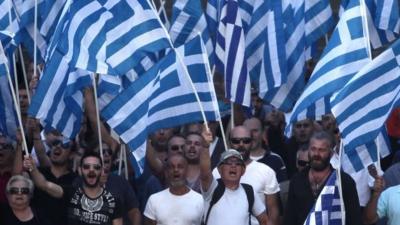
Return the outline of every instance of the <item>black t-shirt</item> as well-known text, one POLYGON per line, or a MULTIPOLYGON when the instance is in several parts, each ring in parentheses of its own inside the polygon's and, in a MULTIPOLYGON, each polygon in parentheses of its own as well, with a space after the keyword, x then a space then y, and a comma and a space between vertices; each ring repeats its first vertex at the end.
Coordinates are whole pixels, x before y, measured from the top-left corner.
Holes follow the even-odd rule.
POLYGON ((112 225, 113 220, 122 216, 121 209, 121 204, 119 200, 110 192, 106 189, 103 189, 102 193, 98 197, 94 199, 91 198, 84 193, 83 188, 76 188, 64 189, 64 201, 66 201, 68 209, 68 224, 73 225, 85 225, 89 224, 102 225, 112 225))
POLYGON ((18 219, 14 214, 12 210, 8 204, 0 204, 0 224, 3 225, 49 225, 44 219, 43 221, 43 217, 39 216, 31 206, 31 208, 34 215, 32 219, 28 221, 23 222, 18 219))
MULTIPOLYGON (((45 219, 48 220, 49 224, 67 225, 67 207, 65 203, 62 199, 58 199, 51 196, 45 192, 37 188, 36 187, 32 200, 32 206, 37 209, 40 214, 45 214, 47 215, 45 219)), ((71 172, 57 178, 51 172, 50 168, 46 167, 40 167, 39 170, 47 180, 56 184, 60 185, 63 189, 65 188, 67 189, 72 187, 73 180, 78 176, 75 173, 71 172)))

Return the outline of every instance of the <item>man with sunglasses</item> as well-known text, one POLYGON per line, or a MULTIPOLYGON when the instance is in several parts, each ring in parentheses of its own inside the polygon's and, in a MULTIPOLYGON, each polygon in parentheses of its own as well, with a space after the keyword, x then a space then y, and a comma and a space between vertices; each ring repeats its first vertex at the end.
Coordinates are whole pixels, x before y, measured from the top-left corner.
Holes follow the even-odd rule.
POLYGON ((62 198, 67 206, 67 225, 87 225, 91 224, 104 225, 122 225, 122 220, 121 203, 111 192, 100 183, 100 178, 102 173, 103 167, 102 161, 98 153, 92 152, 85 152, 81 160, 79 171, 81 178, 82 176, 83 183, 77 187, 63 187, 47 180, 35 167, 32 158, 26 157, 24 161, 24 166, 30 173, 36 187, 45 191, 52 196, 56 198, 62 198))
MULTIPOLYGON (((237 150, 241 155, 246 166, 246 169, 239 182, 251 185, 257 195, 267 207, 268 215, 270 220, 268 224, 276 225, 279 221, 279 200, 278 196, 280 189, 277 181, 275 172, 268 166, 262 163, 255 161, 250 158, 250 150, 252 143, 252 139, 250 131, 244 126, 237 126, 232 129, 229 137, 230 143, 230 147, 237 150)), ((213 169, 213 177, 219 178, 220 176, 217 169, 213 169)), ((258 224, 257 218, 252 217, 251 224, 253 225, 258 224)))
MULTIPOLYGON (((72 157, 72 152, 75 146, 71 140, 65 138, 59 133, 53 130, 51 133, 51 140, 47 140, 47 144, 50 149, 48 159, 50 166, 40 166, 38 169, 47 180, 64 188, 69 188, 72 186, 73 182, 77 176, 70 168, 70 161, 72 157)), ((66 209, 67 210, 66 206, 61 199, 54 198, 44 191, 36 188, 32 201, 32 205, 39 210, 49 215, 46 218, 50 224, 67 225, 66 209)), ((45 150, 44 144, 40 139, 40 135, 35 133, 33 138, 36 151, 38 156, 45 155, 44 148, 45 150)))

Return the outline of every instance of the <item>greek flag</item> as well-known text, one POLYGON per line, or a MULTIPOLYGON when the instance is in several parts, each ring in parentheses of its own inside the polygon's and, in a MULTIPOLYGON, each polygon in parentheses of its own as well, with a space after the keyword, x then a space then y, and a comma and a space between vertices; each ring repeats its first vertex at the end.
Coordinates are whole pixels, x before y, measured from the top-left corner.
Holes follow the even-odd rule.
POLYGON ((399 105, 400 91, 400 39, 389 48, 364 67, 336 94, 332 96, 331 101, 332 112, 335 116, 340 130, 345 150, 351 150, 361 145, 374 141, 383 127, 385 122, 393 108, 399 105))
POLYGON ((246 35, 246 55, 248 68, 251 79, 258 87, 259 92, 264 93, 285 83, 287 77, 286 66, 285 38, 282 14, 282 3, 279 1, 268 1, 260 0, 255 2, 254 9, 249 30, 246 35))
POLYGON ((169 32, 172 41, 175 47, 177 47, 184 44, 195 37, 199 33, 200 33, 207 50, 210 60, 212 63, 213 48, 213 44, 209 34, 209 32, 205 15, 203 13, 201 4, 200 0, 175 0, 172 10, 172 15, 171 26, 169 32))
POLYGON ((8 61, 3 50, 2 46, 0 46, 0 133, 9 136, 7 137, 15 138, 17 125, 17 118, 15 113, 14 104, 12 98, 8 80, 7 77, 7 73, 6 64, 8 64, 8 61))
POLYGON ((216 60, 216 69, 224 74, 225 86, 225 97, 232 102, 250 107, 250 79, 248 74, 245 56, 245 41, 244 32, 242 24, 242 19, 237 0, 224 0, 224 1, 221 13, 221 19, 218 26, 218 31, 216 39, 217 43, 215 48, 216 60))
MULTIPOLYGON (((381 47, 393 41, 399 36, 400 28, 399 5, 398 1, 388 0, 364 0, 367 8, 366 14, 368 25, 370 40, 371 44, 374 49, 381 47)), ((341 15, 348 4, 349 0, 342 0, 340 4, 339 15, 341 15)))
POLYGON ((351 174, 359 171, 367 167, 371 164, 389 155, 391 151, 390 146, 391 146, 386 129, 387 128, 382 128, 382 129, 375 140, 364 144, 359 146, 354 149, 348 149, 343 152, 342 157, 342 167, 345 172, 351 175, 351 174), (380 157, 378 157, 378 151, 380 157))
POLYGON ((187 123, 198 121, 202 121, 199 104, 196 100, 193 89, 185 71, 187 69, 198 93, 204 109, 207 119, 216 121, 219 117, 215 94, 210 84, 211 76, 206 54, 204 49, 200 44, 202 40, 198 37, 178 49, 176 52, 185 53, 181 55, 188 67, 182 64, 175 51, 171 51, 145 74, 140 77, 135 81, 102 110, 101 115, 115 132, 128 144, 136 161, 134 164, 136 175, 140 175, 143 169, 145 151, 144 144, 149 134, 161 128, 173 127, 187 123))
POLYGON ((70 69, 68 63, 63 57, 63 56, 55 52, 47 63, 42 75, 35 94, 32 98, 31 104, 28 111, 29 115, 38 119, 45 128, 53 128, 61 132, 66 137, 74 140, 80 129, 83 110, 83 95, 82 90, 83 88, 91 85, 91 78, 88 72, 82 70, 70 69))
POLYGON ((304 225, 342 225, 342 218, 341 207, 339 189, 338 187, 337 172, 338 171, 334 170, 329 177, 326 183, 317 199, 315 204, 308 215, 304 225))
POLYGON ((286 63, 287 69, 286 82, 279 87, 273 89, 267 90, 260 89, 260 97, 282 111, 287 112, 291 111, 295 103, 303 91, 305 84, 304 74, 305 72, 305 63, 310 57, 306 49, 311 49, 315 44, 317 40, 324 36, 332 28, 334 23, 329 1, 326 0, 322 1, 315 0, 311 1, 300 1, 284 0, 282 4, 285 39, 286 63))
MULTIPOLYGON (((329 96, 340 89, 366 64, 370 61, 367 49, 369 44, 364 35, 363 27, 363 21, 360 4, 359 0, 350 1, 346 10, 343 14, 325 49, 321 58, 317 64, 304 91, 299 98, 294 107, 291 117, 291 122, 303 119, 299 116, 309 107, 325 97, 329 96)), ((317 110, 323 114, 329 113, 322 110, 317 110)), ((320 115, 314 115, 315 118, 320 115)), ((314 107, 320 107, 318 105, 314 107)))
POLYGON ((10 0, 0 0, 0 30, 3 36, 8 38, 2 38, 2 44, 5 52, 7 56, 11 55, 19 44, 21 43, 22 36, 21 31, 21 27, 17 17, 17 14, 13 2, 10 0))

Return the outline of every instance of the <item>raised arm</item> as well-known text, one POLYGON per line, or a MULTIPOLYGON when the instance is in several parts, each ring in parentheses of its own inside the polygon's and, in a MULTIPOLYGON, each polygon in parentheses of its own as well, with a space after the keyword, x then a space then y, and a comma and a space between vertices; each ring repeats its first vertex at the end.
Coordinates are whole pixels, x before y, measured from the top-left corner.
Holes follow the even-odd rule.
POLYGON ((210 144, 212 141, 212 133, 204 127, 203 128, 202 135, 205 141, 205 143, 202 150, 200 154, 200 175, 201 185, 204 192, 208 191, 213 179, 213 177, 211 169, 211 161, 209 151, 210 144))
POLYGON ((62 197, 64 193, 62 187, 52 182, 49 182, 43 175, 36 167, 32 157, 28 156, 25 156, 23 164, 24 168, 29 171, 29 172, 34 183, 36 187, 46 192, 53 197, 57 198, 61 198, 62 197))
POLYGON ((151 138, 147 140, 146 149, 146 159, 149 164, 150 168, 152 169, 154 173, 157 177, 162 179, 164 175, 163 168, 164 167, 163 163, 159 158, 155 152, 155 150, 152 144, 151 138))
POLYGON ((45 147, 42 140, 41 139, 40 133, 41 131, 39 122, 36 119, 30 118, 28 121, 29 126, 32 131, 33 138, 33 143, 38 161, 40 166, 43 167, 49 167, 51 164, 51 162, 47 154, 46 153, 45 147))
POLYGON ((375 179, 373 188, 372 189, 372 193, 368 202, 363 212, 363 223, 366 224, 374 224, 378 219, 377 208, 378 200, 383 190, 384 186, 384 181, 383 177, 377 176, 375 179))

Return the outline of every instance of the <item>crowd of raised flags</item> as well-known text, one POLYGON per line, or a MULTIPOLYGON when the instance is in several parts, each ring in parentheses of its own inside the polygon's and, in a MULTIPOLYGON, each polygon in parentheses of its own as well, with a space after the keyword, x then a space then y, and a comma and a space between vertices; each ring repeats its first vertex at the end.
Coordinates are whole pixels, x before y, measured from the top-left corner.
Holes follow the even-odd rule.
POLYGON ((250 106, 250 88, 254 85, 259 91, 260 97, 280 110, 291 113, 290 123, 306 118, 316 118, 331 111, 335 116, 342 135, 344 154, 355 172, 364 168, 372 161, 378 160, 379 148, 386 148, 384 122, 393 108, 399 105, 400 91, 399 75, 400 43, 396 40, 400 31, 399 1, 379 0, 340 0, 339 21, 330 35, 335 23, 329 0, 285 0, 281 1, 257 0, 209 0, 204 11, 199 0, 175 0, 172 9, 172 18, 168 20, 165 1, 159 2, 160 7, 156 10, 155 3, 144 0, 109 0, 105 1, 53 0, 0 0, 0 39, 4 51, 0 55, 0 132, 15 136, 16 119, 12 104, 12 99, 7 82, 5 65, 13 69, 16 50, 22 45, 44 65, 39 84, 29 109, 29 115, 38 119, 44 127, 55 128, 71 139, 79 132, 83 111, 83 89, 93 85, 92 79, 99 78, 97 86, 102 118, 134 152, 137 172, 143 169, 145 143, 148 134, 159 129, 196 121, 220 119, 216 96, 212 82, 214 69, 225 77, 225 97, 231 101, 244 106, 250 106), (320 39, 329 36, 329 40, 307 83, 305 78, 306 62, 315 56, 315 46, 320 39), (388 49, 373 59, 371 47, 388 49))

